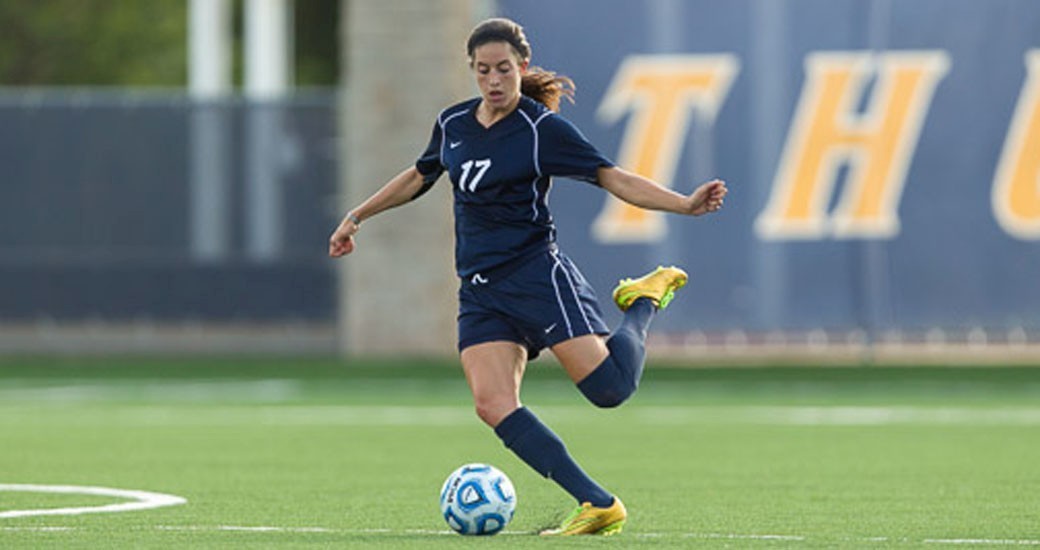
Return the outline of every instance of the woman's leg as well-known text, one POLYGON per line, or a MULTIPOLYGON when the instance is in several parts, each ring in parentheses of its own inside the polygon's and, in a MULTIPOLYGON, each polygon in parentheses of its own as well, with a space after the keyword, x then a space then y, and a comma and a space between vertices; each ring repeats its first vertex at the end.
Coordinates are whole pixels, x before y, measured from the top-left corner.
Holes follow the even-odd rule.
POLYGON ((515 342, 497 341, 472 345, 461 351, 461 360, 465 375, 473 396, 477 416, 492 428, 498 426, 501 421, 520 407, 519 393, 527 358, 527 350, 515 342))
POLYGON ((529 410, 520 404, 519 391, 527 358, 526 349, 514 342, 496 341, 470 346, 463 350, 461 356, 466 377, 472 392, 477 414, 485 423, 492 427, 508 448, 535 470, 545 477, 552 479, 580 503, 588 502, 597 507, 610 506, 614 498, 586 474, 571 457, 562 441, 529 410))
POLYGON ((641 378, 645 361, 645 343, 650 322, 656 311, 656 306, 648 299, 644 298, 634 301, 626 311, 625 317, 617 329, 606 339, 597 335, 587 335, 561 342, 551 348, 569 376, 589 401, 600 407, 615 407, 621 404, 635 392, 641 378))
POLYGON ((674 292, 686 284, 688 277, 684 271, 676 267, 660 268, 638 279, 623 279, 613 293, 613 300, 624 313, 624 320, 605 342, 593 334, 568 340, 553 346, 552 350, 577 386, 590 402, 600 407, 617 407, 635 392, 641 378, 645 361, 645 343, 650 323, 658 310, 667 306, 674 296, 674 292))

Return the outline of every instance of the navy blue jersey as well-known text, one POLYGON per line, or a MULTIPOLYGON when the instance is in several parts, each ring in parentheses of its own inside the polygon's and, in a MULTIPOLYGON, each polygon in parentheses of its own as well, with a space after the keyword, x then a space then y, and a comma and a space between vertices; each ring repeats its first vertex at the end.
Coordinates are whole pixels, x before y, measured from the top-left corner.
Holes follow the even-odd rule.
POLYGON ((597 184, 597 168, 614 166, 612 162, 597 151, 571 123, 536 101, 523 96, 517 109, 488 128, 478 122, 475 112, 481 98, 472 99, 445 109, 438 117, 428 146, 415 165, 428 185, 432 185, 446 169, 453 185, 456 243, 456 268, 459 276, 468 279, 519 259, 554 248, 555 228, 548 206, 548 196, 554 175, 597 184))

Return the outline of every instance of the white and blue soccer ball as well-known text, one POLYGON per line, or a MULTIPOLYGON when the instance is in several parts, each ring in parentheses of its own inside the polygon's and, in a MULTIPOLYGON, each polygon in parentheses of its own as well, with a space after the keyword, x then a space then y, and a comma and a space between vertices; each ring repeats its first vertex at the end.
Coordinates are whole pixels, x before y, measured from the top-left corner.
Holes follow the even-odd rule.
POLYGON ((479 463, 472 463, 461 466, 449 475, 442 487, 440 495, 441 512, 445 520, 452 529, 462 535, 494 535, 503 529, 513 517, 517 501, 514 488, 508 477, 501 471, 491 465, 479 463))

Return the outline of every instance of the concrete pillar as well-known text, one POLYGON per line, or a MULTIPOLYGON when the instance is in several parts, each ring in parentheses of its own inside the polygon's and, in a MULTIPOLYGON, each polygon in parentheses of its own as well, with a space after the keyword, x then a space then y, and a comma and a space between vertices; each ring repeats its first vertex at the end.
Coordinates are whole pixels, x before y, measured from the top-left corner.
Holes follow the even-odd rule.
MULTIPOLYGON (((340 216, 384 185, 390 178, 414 163, 428 141, 436 116, 445 106, 477 94, 465 55, 465 40, 474 25, 488 15, 488 2, 480 0, 343 0, 344 68, 341 125, 343 137, 341 194, 336 215, 340 216)), ((454 245, 450 183, 444 175, 435 188, 418 200, 365 221, 356 239, 357 250, 339 261, 341 350, 352 355, 453 355, 456 335, 457 283, 453 265, 454 245)))

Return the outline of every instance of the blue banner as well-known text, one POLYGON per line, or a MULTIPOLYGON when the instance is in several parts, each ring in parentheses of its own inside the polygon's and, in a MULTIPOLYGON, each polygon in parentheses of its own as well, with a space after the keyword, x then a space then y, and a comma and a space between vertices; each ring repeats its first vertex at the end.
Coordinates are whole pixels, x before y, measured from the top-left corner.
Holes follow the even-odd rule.
POLYGON ((659 264, 680 264, 692 274, 691 284, 654 326, 660 333, 797 331, 922 333, 938 330, 960 334, 978 331, 1012 338, 1040 330, 1040 2, 1029 0, 872 0, 659 0, 499 0, 500 13, 523 24, 534 49, 532 64, 570 76, 577 84, 576 103, 562 110, 602 152, 623 166, 685 193, 715 176, 726 180, 731 190, 722 213, 695 219, 649 213, 629 207, 584 184, 561 180, 554 188, 552 203, 563 249, 576 260, 604 296, 620 277, 638 274, 659 264))

